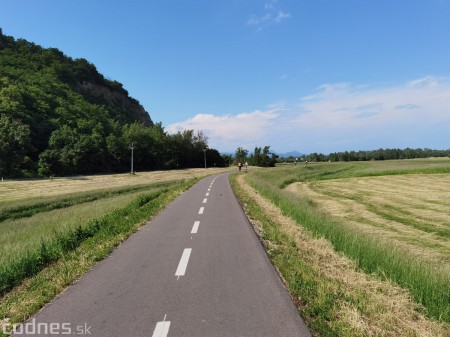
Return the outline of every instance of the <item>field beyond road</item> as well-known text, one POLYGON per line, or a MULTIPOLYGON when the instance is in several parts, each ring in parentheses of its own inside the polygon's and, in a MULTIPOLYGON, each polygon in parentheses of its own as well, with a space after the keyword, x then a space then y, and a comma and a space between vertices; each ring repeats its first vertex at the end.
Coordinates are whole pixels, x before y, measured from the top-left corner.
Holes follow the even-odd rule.
POLYGON ((361 231, 383 242, 387 245, 392 245, 414 256, 419 260, 425 260, 429 263, 433 263, 443 271, 447 271, 450 277, 450 174, 410 174, 410 175, 349 178, 303 183, 294 183, 285 188, 294 194, 309 197, 321 211, 354 227, 355 231, 361 231))
POLYGON ((0 212, 2 206, 14 202, 22 202, 26 199, 40 198, 40 199, 52 196, 64 195, 70 193, 96 191, 119 187, 131 186, 148 184, 158 182, 165 182, 185 179, 200 178, 211 174, 223 172, 230 169, 212 168, 205 169, 199 168, 193 169, 162 171, 140 172, 133 175, 127 174, 94 175, 90 176, 79 176, 45 179, 31 179, 4 181, 0 183, 0 212))
POLYGON ((272 260, 280 272, 310 327, 319 335, 360 336, 378 335, 389 336, 450 336, 450 157, 409 160, 337 163, 311 163, 300 165, 286 165, 270 169, 255 170, 240 176, 234 185, 272 260))

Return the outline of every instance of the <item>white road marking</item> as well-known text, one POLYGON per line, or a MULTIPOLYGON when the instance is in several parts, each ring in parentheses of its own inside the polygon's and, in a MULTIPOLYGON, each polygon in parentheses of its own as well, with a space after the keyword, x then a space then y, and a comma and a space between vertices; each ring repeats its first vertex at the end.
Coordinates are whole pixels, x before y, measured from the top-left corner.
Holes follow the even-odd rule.
POLYGON ((152 337, 167 337, 169 330, 171 322, 169 321, 163 321, 157 323, 153 333, 152 337))
POLYGON ((203 214, 204 210, 204 207, 200 207, 198 214, 203 214))
POLYGON ((178 276, 178 278, 185 275, 186 270, 192 250, 191 248, 187 248, 185 249, 184 249, 183 253, 176 271, 175 276, 178 276))
POLYGON ((203 203, 207 203, 207 198, 204 198, 203 201, 203 203))
POLYGON ((191 234, 196 234, 198 231, 199 226, 200 222, 201 221, 195 221, 193 227, 191 231, 191 234))
POLYGON ((210 189, 209 187, 208 192, 211 191, 211 187, 210 189))
POLYGON ((206 197, 209 196, 210 193, 206 193, 205 197, 206 195, 206 197))

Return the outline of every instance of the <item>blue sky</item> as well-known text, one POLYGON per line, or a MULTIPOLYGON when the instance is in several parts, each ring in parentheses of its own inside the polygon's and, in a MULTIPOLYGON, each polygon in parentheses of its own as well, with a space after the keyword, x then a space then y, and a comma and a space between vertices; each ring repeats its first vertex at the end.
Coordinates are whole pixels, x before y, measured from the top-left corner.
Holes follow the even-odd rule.
POLYGON ((239 145, 251 150, 256 146, 270 145, 273 150, 280 152, 297 150, 303 153, 404 147, 450 148, 450 0, 444 0, 208 0, 120 0, 0 0, 0 26, 5 34, 29 40, 46 47, 56 47, 72 58, 85 58, 96 65, 98 70, 107 77, 122 82, 132 97, 139 100, 155 122, 161 122, 171 133, 185 128, 203 130, 209 138, 210 146, 225 152, 233 152, 239 145))

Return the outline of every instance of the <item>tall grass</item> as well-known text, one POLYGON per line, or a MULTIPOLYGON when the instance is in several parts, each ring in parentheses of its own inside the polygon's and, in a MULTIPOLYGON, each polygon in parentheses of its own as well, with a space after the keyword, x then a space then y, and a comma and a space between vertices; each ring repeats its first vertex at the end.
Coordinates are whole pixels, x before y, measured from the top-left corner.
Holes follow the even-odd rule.
POLYGON ((41 212, 33 215, 33 216, 16 219, 10 219, 0 222, 0 266, 8 263, 12 260, 16 259, 31 249, 37 249, 41 244, 42 239, 46 240, 64 232, 76 229, 78 226, 85 227, 92 219, 97 219, 111 212, 115 209, 120 208, 129 203, 140 195, 149 193, 159 188, 147 188, 145 191, 116 195, 89 202, 82 203, 60 209, 56 209, 46 212, 41 212))
POLYGON ((60 196, 46 197, 43 201, 43 198, 34 198, 0 204, 0 222, 9 219, 17 219, 25 217, 29 217, 37 213, 46 212, 57 209, 65 208, 82 203, 86 203, 118 195, 127 194, 139 191, 143 191, 151 187, 163 186, 169 182, 162 183, 158 183, 120 187, 104 190, 73 193, 67 194, 60 196))
MULTIPOLYGON (((384 243, 345 224, 319 212, 310 199, 293 195, 281 188, 294 181, 305 181, 358 175, 362 172, 357 170, 364 167, 347 164, 323 164, 300 168, 283 168, 271 170, 258 170, 248 175, 248 180, 253 188, 270 200, 282 210, 283 214, 292 218, 298 223, 316 235, 325 238, 330 241, 336 250, 355 260, 360 268, 369 273, 377 273, 395 282, 405 288, 409 289, 415 300, 427 309, 429 316, 444 322, 450 322, 450 278, 448 274, 443 273, 436 267, 419 260, 412 258, 405 252, 384 243)), ((382 175, 383 171, 375 173, 382 175)))
POLYGON ((117 208, 113 211, 97 219, 92 220, 87 223, 80 224, 73 229, 69 229, 63 232, 57 232, 51 236, 41 237, 39 247, 28 250, 12 259, 7 263, 0 265, 0 297, 19 284, 26 278, 35 275, 51 263, 57 260, 69 252, 73 250, 86 240, 95 236, 113 236, 119 233, 123 233, 128 232, 135 224, 144 220, 150 216, 150 209, 155 209, 159 204, 151 203, 171 191, 184 186, 190 186, 193 182, 176 182, 169 183, 135 197, 134 200, 123 207, 117 208))

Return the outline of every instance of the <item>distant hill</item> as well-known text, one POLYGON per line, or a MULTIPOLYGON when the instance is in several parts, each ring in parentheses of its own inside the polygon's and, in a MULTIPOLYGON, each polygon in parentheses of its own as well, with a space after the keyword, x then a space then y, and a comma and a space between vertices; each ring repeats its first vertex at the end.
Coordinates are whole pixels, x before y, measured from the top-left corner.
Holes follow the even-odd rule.
POLYGON ((297 151, 289 151, 291 152, 281 153, 276 153, 280 158, 297 157, 301 157, 303 154, 297 151))
MULTIPOLYGON (((136 168, 142 170, 180 167, 192 167, 204 165, 203 154, 205 138, 196 136, 193 132, 184 132, 172 137, 166 134, 161 124, 154 125, 149 115, 138 101, 130 96, 121 83, 107 79, 99 73, 93 64, 84 59, 72 59, 56 48, 44 48, 32 42, 4 35, 0 28, 0 176, 35 176, 38 172, 43 175, 61 175, 124 171, 129 167, 129 149, 131 144, 138 143, 135 153, 136 168)), ((215 158, 213 163, 219 163, 219 158, 215 158)))

